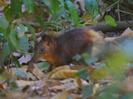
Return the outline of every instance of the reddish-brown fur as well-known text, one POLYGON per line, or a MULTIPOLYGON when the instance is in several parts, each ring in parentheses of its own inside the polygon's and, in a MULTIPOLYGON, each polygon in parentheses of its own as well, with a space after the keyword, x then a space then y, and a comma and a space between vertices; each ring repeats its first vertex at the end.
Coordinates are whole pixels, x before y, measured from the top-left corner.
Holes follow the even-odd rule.
POLYGON ((40 58, 40 57, 45 59, 50 63, 54 65, 61 65, 66 64, 72 61, 72 57, 76 55, 76 54, 80 54, 86 51, 87 51, 91 52, 93 48, 93 46, 95 42, 100 42, 96 40, 100 39, 98 38, 102 39, 101 35, 94 31, 89 29, 75 29, 70 31, 69 31, 60 36, 56 38, 53 38, 45 35, 42 40, 37 47, 38 47, 37 50, 37 56, 35 57, 39 58, 40 58), (38 54, 39 53, 41 54, 38 54))

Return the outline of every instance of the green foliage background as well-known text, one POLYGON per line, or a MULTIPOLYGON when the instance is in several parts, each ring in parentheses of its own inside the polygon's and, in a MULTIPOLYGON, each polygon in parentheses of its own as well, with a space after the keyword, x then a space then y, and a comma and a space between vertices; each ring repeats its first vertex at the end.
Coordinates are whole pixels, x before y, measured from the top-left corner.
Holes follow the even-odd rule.
MULTIPOLYGON (((19 64, 17 58, 13 57, 13 52, 18 52, 24 55, 28 53, 33 53, 33 51, 30 51, 32 46, 32 48, 34 48, 35 40, 35 36, 36 28, 40 28, 43 30, 47 31, 51 29, 57 32, 59 31, 63 31, 67 29, 71 29, 84 26, 84 25, 75 5, 74 6, 73 0, 39 0, 41 1, 35 0, 11 0, 11 3, 4 7, 4 11, 2 16, 0 16, 0 39, 2 43, 2 46, 0 52, 1 66, 5 66, 4 65, 5 60, 7 62, 10 57, 10 63, 12 63, 16 65, 14 66, 19 66, 19 64), (20 22, 17 20, 26 19, 27 22, 29 16, 35 24, 36 23, 37 25, 26 23, 22 21, 20 22), (32 40, 28 37, 28 33, 32 33, 32 40), (67 25, 67 27, 63 25, 63 24, 67 25), (50 17, 49 19, 47 18, 50 17)), ((127 63, 124 55, 122 54, 114 55, 116 56, 109 57, 106 62, 107 67, 106 70, 115 75, 117 80, 117 78, 119 78, 123 77, 122 73, 123 73, 125 69, 124 65, 127 63)), ((99 14, 98 1, 96 0, 85 0, 85 5, 87 13, 89 13, 92 19, 93 21, 98 14, 99 14)), ((114 97, 113 94, 118 91, 117 86, 116 88, 112 87, 108 88, 106 92, 105 91, 96 98, 97 99, 107 99, 110 95, 110 99, 118 99, 118 97, 114 97)), ((109 15, 106 15, 105 18, 106 23, 111 25, 112 26, 117 26, 113 17, 109 15)), ((87 97, 92 95, 92 90, 90 86, 87 87, 83 89, 83 97, 87 97)), ((83 71, 85 70, 81 70, 77 75, 82 78, 87 80, 91 78, 90 77, 85 75, 87 75, 87 73, 83 71)), ((81 57, 83 57, 83 61, 87 64, 88 58, 89 60, 89 55, 85 54, 81 57)), ((125 97, 130 97, 133 95, 127 94, 128 95, 122 98, 125 99, 125 97)), ((40 63, 40 68, 44 69, 40 63)))

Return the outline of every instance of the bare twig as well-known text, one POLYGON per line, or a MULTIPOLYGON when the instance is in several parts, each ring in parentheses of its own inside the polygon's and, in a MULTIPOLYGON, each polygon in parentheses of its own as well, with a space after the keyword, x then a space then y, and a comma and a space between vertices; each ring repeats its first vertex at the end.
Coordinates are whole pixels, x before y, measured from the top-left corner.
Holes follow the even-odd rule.
POLYGON ((119 2, 117 5, 117 8, 118 20, 121 21, 120 12, 119 8, 120 10, 119 2))
POLYGON ((129 27, 132 29, 133 29, 133 20, 129 21, 123 21, 117 22, 117 26, 115 27, 113 27, 105 23, 100 23, 94 26, 88 26, 84 28, 90 28, 95 30, 98 31, 108 32, 115 31, 123 30, 129 27))
POLYGON ((123 13, 128 14, 133 16, 133 13, 122 10, 119 9, 118 11, 123 13))
POLYGON ((107 6, 106 11, 113 7, 121 1, 122 0, 118 0, 112 4, 108 7, 107 6))

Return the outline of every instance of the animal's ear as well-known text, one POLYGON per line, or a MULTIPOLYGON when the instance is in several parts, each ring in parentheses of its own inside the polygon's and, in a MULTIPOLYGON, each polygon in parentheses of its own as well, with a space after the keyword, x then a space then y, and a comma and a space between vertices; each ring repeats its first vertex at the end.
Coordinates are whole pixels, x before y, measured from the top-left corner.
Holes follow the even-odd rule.
POLYGON ((36 44, 38 44, 42 42, 49 41, 50 37, 46 34, 42 34, 38 36, 37 35, 36 44))
POLYGON ((36 44, 40 43, 42 40, 43 36, 47 35, 43 33, 37 33, 36 36, 36 41, 35 39, 36 44))
POLYGON ((38 37, 36 41, 36 43, 40 43, 42 39, 42 37, 38 37))
POLYGON ((42 52, 44 52, 46 45, 49 46, 45 43, 47 43, 47 39, 46 41, 47 36, 48 35, 45 34, 37 36, 35 43, 35 50, 39 51, 39 53, 42 52))

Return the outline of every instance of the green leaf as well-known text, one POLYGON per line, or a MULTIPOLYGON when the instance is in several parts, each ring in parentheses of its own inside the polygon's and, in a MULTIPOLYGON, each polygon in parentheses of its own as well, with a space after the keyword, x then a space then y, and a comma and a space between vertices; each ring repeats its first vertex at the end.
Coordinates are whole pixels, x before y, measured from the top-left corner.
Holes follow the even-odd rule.
POLYGON ((115 93, 110 93, 107 91, 106 91, 102 93, 95 99, 118 99, 118 97, 115 97, 113 94, 115 93))
POLYGON ((53 15, 57 13, 60 9, 60 2, 57 0, 42 0, 42 2, 48 6, 50 10, 53 15))
POLYGON ((13 57, 12 60, 12 64, 16 65, 14 66, 16 67, 20 67, 21 66, 19 62, 17 57, 13 57))
POLYGON ((94 99, 121 99, 119 96, 120 93, 119 93, 121 86, 121 82, 117 81, 119 82, 115 81, 117 82, 114 82, 110 85, 104 88, 105 89, 101 91, 101 93, 94 99))
POLYGON ((22 51, 27 52, 29 52, 27 51, 31 48, 30 47, 29 41, 27 36, 24 36, 19 39, 19 44, 21 48, 22 51))
POLYGON ((89 53, 85 52, 87 53, 83 53, 82 56, 83 59, 89 59, 90 57, 89 53))
POLYGON ((85 4, 86 12, 88 12, 94 19, 99 13, 99 9, 98 5, 97 0, 85 0, 85 4))
POLYGON ((0 81, 2 81, 7 80, 5 76, 1 75, 0 76, 0 81))
POLYGON ((25 26, 21 24, 17 26, 16 29, 16 30, 18 34, 19 39, 20 38, 24 36, 25 32, 29 31, 27 30, 29 29, 25 26))
POLYGON ((8 27, 9 23, 7 20, 4 15, 2 16, 0 16, 0 28, 5 29, 9 28, 8 27))
POLYGON ((28 37, 23 33, 28 31, 28 28, 25 26, 21 24, 15 28, 13 25, 11 28, 11 32, 9 34, 9 41, 8 39, 10 46, 11 47, 16 50, 27 52, 28 52, 28 51, 30 47, 28 46, 30 46, 28 40, 29 40, 28 37))
POLYGON ((14 74, 19 78, 27 79, 28 78, 28 74, 24 71, 22 69, 16 68, 12 68, 12 71, 16 73, 14 74))
POLYGON ((41 62, 36 65, 43 71, 47 71, 50 67, 50 64, 47 62, 41 62))
POLYGON ((89 62, 90 58, 90 57, 89 53, 85 52, 87 53, 83 53, 81 56, 81 57, 84 63, 85 62, 87 64, 91 63, 89 62))
POLYGON ((105 67, 101 68, 97 67, 99 68, 93 71, 93 72, 90 76, 90 78, 93 80, 97 80, 95 81, 101 80, 107 77, 108 75, 109 77, 109 74, 106 68, 105 67))
POLYGON ((78 61, 82 58, 81 57, 78 53, 77 55, 75 55, 72 59, 76 61, 78 61))
POLYGON ((108 15, 105 16, 105 21, 107 24, 112 26, 115 27, 117 26, 117 24, 115 20, 112 16, 108 15))
POLYGON ((82 99, 89 99, 90 95, 91 97, 93 93, 93 89, 92 86, 87 85, 83 87, 82 92, 82 99))
POLYGON ((126 93, 125 95, 120 98, 122 99, 133 99, 133 93, 126 93))
POLYGON ((3 33, 0 33, 0 41, 3 42, 4 42, 4 37, 3 33))
POLYGON ((22 13, 22 8, 21 10, 22 6, 22 0, 11 0, 11 9, 12 13, 16 19, 17 18, 20 17, 22 13))
POLYGON ((32 39, 34 40, 31 41, 31 45, 32 45, 34 49, 35 45, 35 43, 36 37, 35 32, 35 28, 29 25, 28 26, 27 25, 28 29, 32 34, 32 39))
POLYGON ((9 40, 11 45, 9 45, 16 49, 20 49, 19 40, 17 37, 17 33, 15 31, 11 31, 9 35, 9 40))
POLYGON ((50 0, 51 4, 51 9, 53 14, 58 12, 60 9, 59 3, 60 4, 58 0, 50 0))
POLYGON ((50 10, 51 6, 51 1, 49 0, 42 0, 42 3, 48 7, 50 10))
POLYGON ((22 24, 19 24, 17 27, 17 32, 22 33, 24 33, 28 31, 28 28, 22 24))
POLYGON ((10 6, 9 5, 5 7, 4 10, 4 14, 8 21, 11 22, 13 19, 13 14, 10 6))
POLYGON ((32 0, 23 0, 23 2, 25 5, 28 12, 29 13, 33 13, 34 11, 34 2, 36 1, 32 0))
MULTIPOLYGON (((64 1, 62 0, 62 2, 58 0, 43 0, 43 3, 47 5, 49 9, 49 11, 52 15, 51 20, 56 22, 59 20, 57 19, 61 19, 59 18, 65 13, 64 6, 63 6, 60 4, 64 1)), ((52 25, 51 23, 50 25, 52 25)), ((56 25, 56 24, 55 23, 55 25, 56 25)))
POLYGON ((122 53, 124 52, 117 52, 113 54, 108 57, 107 56, 106 62, 108 69, 107 67, 108 71, 112 74, 110 75, 113 75, 114 78, 119 79, 123 79, 124 75, 124 73, 127 67, 126 68, 126 64, 129 62, 127 62, 127 58, 125 54, 122 53))
POLYGON ((81 25, 80 22, 80 18, 78 14, 77 10, 73 3, 69 0, 67 0, 66 3, 66 4, 68 8, 68 10, 70 14, 70 16, 75 26, 80 26, 81 25))
POLYGON ((83 70, 79 70, 77 73, 77 77, 78 76, 83 79, 85 80, 89 80, 89 76, 88 72, 84 69, 81 69, 83 70))
POLYGON ((11 52, 10 48, 7 42, 5 44, 4 42, 3 51, 3 57, 4 57, 8 56, 11 52))
POLYGON ((18 87, 14 79, 10 79, 12 80, 9 80, 9 85, 11 86, 9 86, 12 91, 17 91, 18 89, 18 87))

